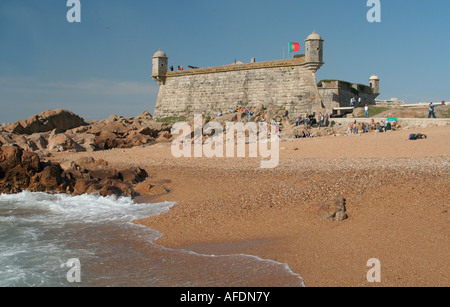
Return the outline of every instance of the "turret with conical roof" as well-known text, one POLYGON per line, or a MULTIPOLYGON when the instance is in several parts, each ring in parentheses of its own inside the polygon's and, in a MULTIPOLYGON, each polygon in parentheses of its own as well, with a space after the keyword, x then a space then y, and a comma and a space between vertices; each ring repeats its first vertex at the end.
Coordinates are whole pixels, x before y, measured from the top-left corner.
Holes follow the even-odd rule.
POLYGON ((152 60, 152 78, 160 84, 164 84, 168 68, 168 58, 164 52, 160 49, 153 55, 152 60))
POLYGON ((380 93, 380 85, 379 81, 380 81, 379 77, 377 75, 374 74, 370 77, 369 81, 370 87, 372 91, 375 96, 375 99, 380 93))
POLYGON ((324 64, 323 59, 323 40, 319 34, 314 30, 312 34, 309 35, 305 41, 305 52, 306 64, 315 72, 324 64))

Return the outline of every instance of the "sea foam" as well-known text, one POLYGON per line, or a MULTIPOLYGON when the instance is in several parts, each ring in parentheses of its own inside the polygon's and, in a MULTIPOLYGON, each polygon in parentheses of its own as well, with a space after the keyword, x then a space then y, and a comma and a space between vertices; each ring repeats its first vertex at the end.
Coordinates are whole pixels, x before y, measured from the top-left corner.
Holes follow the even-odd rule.
POLYGON ((169 202, 150 204, 139 204, 127 197, 104 197, 92 195, 73 196, 62 194, 32 193, 26 191, 18 194, 8 195, 0 195, 0 286, 172 286, 264 286, 268 280, 277 281, 279 286, 304 286, 303 280, 298 274, 294 274, 286 264, 247 255, 232 255, 222 256, 204 255, 184 250, 166 248, 152 242, 163 235, 152 229, 131 223, 135 220, 168 212, 175 203, 169 202), (81 262, 81 283, 68 282, 66 262, 74 258, 81 262))

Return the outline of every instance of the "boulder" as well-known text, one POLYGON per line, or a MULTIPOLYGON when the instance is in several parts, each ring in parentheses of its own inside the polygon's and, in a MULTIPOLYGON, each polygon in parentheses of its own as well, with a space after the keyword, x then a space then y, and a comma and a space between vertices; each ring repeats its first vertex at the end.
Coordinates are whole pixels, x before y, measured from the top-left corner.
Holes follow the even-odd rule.
POLYGON ((152 120, 153 118, 151 114, 146 110, 144 112, 136 117, 136 119, 141 120, 152 120))
POLYGON ((91 179, 79 179, 81 180, 77 180, 74 186, 73 190, 72 195, 77 196, 75 195, 89 194, 93 193, 96 191, 100 190, 102 187, 98 181, 99 180, 91 179))
POLYGON ((27 189, 31 182, 31 178, 39 172, 41 168, 39 156, 35 153, 25 151, 21 148, 17 146, 2 146, 0 149, 0 193, 18 193, 25 189, 27 189))
POLYGON ((124 135, 129 131, 129 127, 123 123, 116 121, 115 122, 111 122, 106 124, 98 124, 92 125, 88 131, 88 132, 97 136, 104 135, 109 135, 113 134, 118 135, 124 135))
POLYGON ((125 169, 120 171, 119 173, 120 179, 124 182, 132 184, 135 184, 144 181, 148 176, 147 172, 144 170, 138 167, 130 167, 132 168, 125 169))
MULTIPOLYGON (((116 194, 114 195, 121 196, 125 196, 134 197, 138 194, 133 188, 131 185, 124 182, 120 180, 114 179, 105 179, 100 181, 100 184, 104 187, 114 187, 116 194), (118 191, 119 194, 117 194, 118 191)), ((114 189, 109 188, 106 188, 105 191, 111 191, 114 189)))
POLYGON ((120 179, 120 176, 117 170, 113 169, 98 169, 96 170, 90 170, 89 173, 90 178, 95 179, 100 181, 106 179, 120 179))
POLYGON ((5 130, 16 133, 21 134, 26 134, 30 135, 34 133, 46 132, 51 131, 56 128, 64 131, 81 126, 88 124, 82 118, 68 110, 62 110, 51 110, 43 112, 38 115, 34 115, 25 120, 19 121, 15 123, 9 125, 5 127, 5 130))
POLYGON ((21 160, 23 152, 23 151, 20 147, 16 146, 4 146, 0 147, 0 170, 4 172, 5 173, 10 170, 11 170, 16 167, 21 165, 21 160))
POLYGON ((164 195, 168 193, 168 191, 164 184, 161 182, 154 182, 149 178, 147 178, 147 179, 135 185, 134 188, 135 191, 142 195, 151 196, 157 196, 164 195))
POLYGON ((165 131, 161 131, 158 135, 158 136, 155 141, 158 142, 169 142, 171 140, 172 136, 170 133, 171 132, 165 131))
POLYGON ((109 132, 103 132, 100 136, 95 136, 94 141, 94 146, 99 149, 102 150, 106 150, 116 148, 120 148, 125 144, 124 140, 113 133, 109 132))
POLYGON ((130 148, 136 146, 140 146, 152 143, 154 142, 154 138, 150 136, 137 133, 132 133, 134 134, 130 134, 125 140, 126 147, 130 148))
POLYGON ((76 143, 84 149, 83 151, 94 151, 98 149, 98 148, 95 143, 95 137, 93 134, 87 133, 75 133, 69 135, 76 143))
POLYGON ((64 133, 55 134, 53 132, 49 137, 47 149, 50 151, 55 151, 59 152, 70 151, 68 150, 80 152, 81 151, 86 151, 86 149, 73 140, 73 139, 64 133))

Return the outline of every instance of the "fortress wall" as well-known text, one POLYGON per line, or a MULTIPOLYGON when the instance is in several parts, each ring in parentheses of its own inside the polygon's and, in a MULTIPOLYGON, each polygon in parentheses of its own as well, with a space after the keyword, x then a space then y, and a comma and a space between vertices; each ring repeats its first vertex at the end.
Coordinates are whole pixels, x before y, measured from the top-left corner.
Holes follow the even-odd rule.
POLYGON ((339 88, 319 88, 319 93, 321 97, 322 101, 325 111, 325 113, 332 114, 333 112, 333 108, 337 108, 340 107, 340 99, 339 88))
POLYGON ((303 65, 304 59, 286 60, 238 65, 223 66, 219 67, 172 72, 168 72, 165 83, 161 84, 154 114, 157 119, 172 116, 199 114, 206 116, 215 116, 218 112, 226 113, 237 106, 252 108, 260 104, 266 105, 271 104, 284 107, 293 118, 304 112, 319 112, 322 108, 321 99, 318 91, 316 78, 314 73, 303 65))
POLYGON ((323 105, 326 111, 331 114, 333 109, 339 107, 350 107, 350 99, 353 97, 357 98, 361 97, 362 101, 362 105, 368 104, 369 105, 375 105, 375 96, 372 92, 369 86, 362 85, 358 84, 352 84, 347 82, 337 81, 324 81, 319 88, 319 92, 322 100, 323 105))

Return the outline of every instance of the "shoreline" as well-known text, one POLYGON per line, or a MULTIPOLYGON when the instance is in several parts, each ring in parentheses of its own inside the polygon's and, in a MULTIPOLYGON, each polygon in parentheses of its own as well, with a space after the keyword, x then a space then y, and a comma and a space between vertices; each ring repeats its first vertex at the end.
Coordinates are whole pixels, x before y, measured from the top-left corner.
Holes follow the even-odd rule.
POLYGON ((153 180, 164 180, 169 193, 151 198, 152 202, 173 201, 177 203, 168 213, 134 222, 153 228, 164 235, 153 243, 172 248, 180 248, 212 254, 242 253, 287 264, 292 271, 302 277, 306 286, 449 286, 449 274, 445 264, 449 254, 448 221, 448 177, 449 155, 448 126, 414 129, 429 136, 426 140, 406 141, 411 130, 358 136, 326 137, 280 142, 280 165, 277 169, 259 170, 259 159, 249 158, 198 159, 172 158, 169 144, 87 153, 60 153, 56 158, 74 160, 88 155, 106 160, 112 166, 136 165, 145 168, 153 180), (331 222, 320 218, 316 211, 318 204, 331 200, 341 194, 346 198, 348 219, 341 222, 331 222), (382 267, 382 282, 378 284, 367 283, 367 261, 370 257, 380 259, 382 267))

